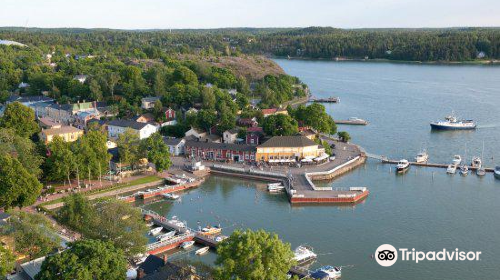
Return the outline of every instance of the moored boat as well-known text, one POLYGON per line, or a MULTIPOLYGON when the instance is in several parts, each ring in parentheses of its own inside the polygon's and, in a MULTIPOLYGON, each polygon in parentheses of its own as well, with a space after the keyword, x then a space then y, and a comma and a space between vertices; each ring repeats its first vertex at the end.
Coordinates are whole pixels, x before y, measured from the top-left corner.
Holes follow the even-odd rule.
POLYGON ((415 161, 418 163, 426 163, 428 161, 429 157, 426 151, 421 151, 423 152, 418 153, 416 157, 415 156, 415 161))
POLYGON ((341 267, 325 266, 324 266, 312 272, 310 276, 314 279, 337 279, 341 277, 341 267))
POLYGON ((216 227, 209 226, 202 228, 199 232, 200 234, 205 235, 213 235, 221 233, 222 229, 220 227, 214 226, 216 227))
POLYGON ((283 183, 270 183, 272 184, 268 184, 268 191, 271 192, 275 193, 276 192, 281 192, 286 188, 281 184, 283 183))
POLYGON ((460 163, 462 162, 462 159, 460 155, 455 155, 453 159, 452 163, 457 166, 461 164, 460 163))
POLYGON ((152 236, 159 234, 163 229, 163 227, 157 227, 155 228, 154 228, 149 231, 149 235, 153 235, 152 236))
POLYGON ((206 247, 201 248, 195 251, 196 256, 197 255, 201 255, 207 253, 209 251, 210 247, 206 246, 206 247))
POLYGON ((472 120, 460 120, 455 116, 452 114, 444 118, 446 119, 430 123, 431 128, 437 130, 472 130, 476 128, 476 123, 472 120))
POLYGON ((481 168, 482 164, 482 161, 480 157, 475 157, 472 159, 471 166, 474 168, 481 168))
POLYGON ((409 169, 410 165, 410 163, 405 159, 401 159, 398 163, 396 167, 397 169, 397 173, 404 173, 409 169))
POLYGON ((447 173, 450 174, 454 174, 456 173, 457 165, 453 164, 449 164, 451 165, 448 165, 447 169, 447 173))
POLYGON ((299 264, 311 261, 316 259, 317 258, 317 254, 314 253, 312 248, 311 247, 300 245, 302 246, 298 246, 294 251, 294 255, 293 259, 299 264))
POLYGON ((156 237, 158 241, 164 241, 169 239, 173 237, 173 235, 174 237, 176 233, 175 229, 174 231, 171 231, 167 233, 160 235, 156 237))
POLYGON ((500 166, 496 166, 494 170, 494 176, 496 179, 500 179, 500 166))
POLYGON ((193 241, 188 241, 184 242, 179 246, 183 249, 187 249, 193 246, 195 242, 193 241))
POLYGON ((467 176, 469 172, 469 170, 467 166, 466 165, 462 165, 460 168, 460 174, 463 176, 467 176))
POLYGON ((477 168, 476 175, 481 177, 486 175, 486 170, 482 167, 478 169, 477 168))
POLYGON ((167 194, 162 194, 163 197, 167 199, 176 200, 180 198, 180 196, 172 193, 165 193, 167 194))

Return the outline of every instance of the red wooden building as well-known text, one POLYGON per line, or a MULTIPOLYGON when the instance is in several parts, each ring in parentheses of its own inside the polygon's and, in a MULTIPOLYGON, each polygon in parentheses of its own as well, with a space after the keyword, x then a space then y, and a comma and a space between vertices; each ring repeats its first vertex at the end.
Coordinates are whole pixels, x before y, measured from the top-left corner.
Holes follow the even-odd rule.
POLYGON ((196 158, 200 158, 204 160, 226 161, 226 160, 238 162, 255 162, 256 147, 254 146, 242 144, 218 143, 211 142, 195 141, 187 141, 185 145, 185 154, 192 157, 196 158))

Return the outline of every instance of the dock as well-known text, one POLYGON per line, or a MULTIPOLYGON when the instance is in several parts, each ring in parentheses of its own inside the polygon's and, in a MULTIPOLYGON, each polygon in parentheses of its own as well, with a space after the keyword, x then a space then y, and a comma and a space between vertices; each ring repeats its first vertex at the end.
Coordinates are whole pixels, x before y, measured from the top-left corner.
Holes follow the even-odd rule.
POLYGON ((312 97, 312 95, 309 99, 309 102, 326 103, 338 103, 340 102, 340 98, 338 97, 332 97, 322 98, 312 97))
POLYGON ((336 125, 337 124, 344 125, 368 125, 368 121, 359 119, 360 120, 335 120, 336 125))
POLYGON ((192 181, 188 181, 179 183, 174 185, 167 185, 153 189, 151 189, 144 191, 139 191, 133 194, 127 196, 119 197, 117 198, 120 200, 131 203, 136 201, 137 198, 146 199, 152 198, 160 196, 164 194, 173 193, 186 190, 197 187, 205 180, 203 179, 193 179, 192 181))

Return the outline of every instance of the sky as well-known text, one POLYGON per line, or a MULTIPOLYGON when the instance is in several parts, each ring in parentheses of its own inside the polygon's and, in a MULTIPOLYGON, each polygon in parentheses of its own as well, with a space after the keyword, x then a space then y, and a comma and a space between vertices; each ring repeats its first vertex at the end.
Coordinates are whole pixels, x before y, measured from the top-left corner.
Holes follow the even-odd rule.
POLYGON ((287 27, 330 26, 340 28, 428 27, 500 26, 500 0, 494 0, 78 0, 0 0, 0 26, 109 28, 120 29, 168 29, 191 28, 252 27, 287 27))

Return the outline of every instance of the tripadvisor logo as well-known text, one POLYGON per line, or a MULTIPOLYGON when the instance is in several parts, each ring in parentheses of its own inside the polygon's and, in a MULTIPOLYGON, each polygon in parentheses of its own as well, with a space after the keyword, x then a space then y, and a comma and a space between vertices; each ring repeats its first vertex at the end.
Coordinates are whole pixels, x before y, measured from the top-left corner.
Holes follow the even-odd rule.
POLYGON ((468 261, 479 261, 482 252, 478 251, 475 252, 471 251, 467 252, 456 249, 451 251, 444 249, 440 251, 427 251, 429 252, 417 251, 414 249, 399 248, 399 250, 389 244, 383 244, 377 248, 374 256, 378 264, 385 267, 392 266, 398 259, 398 254, 401 261, 411 261, 417 263, 420 261, 468 261))

